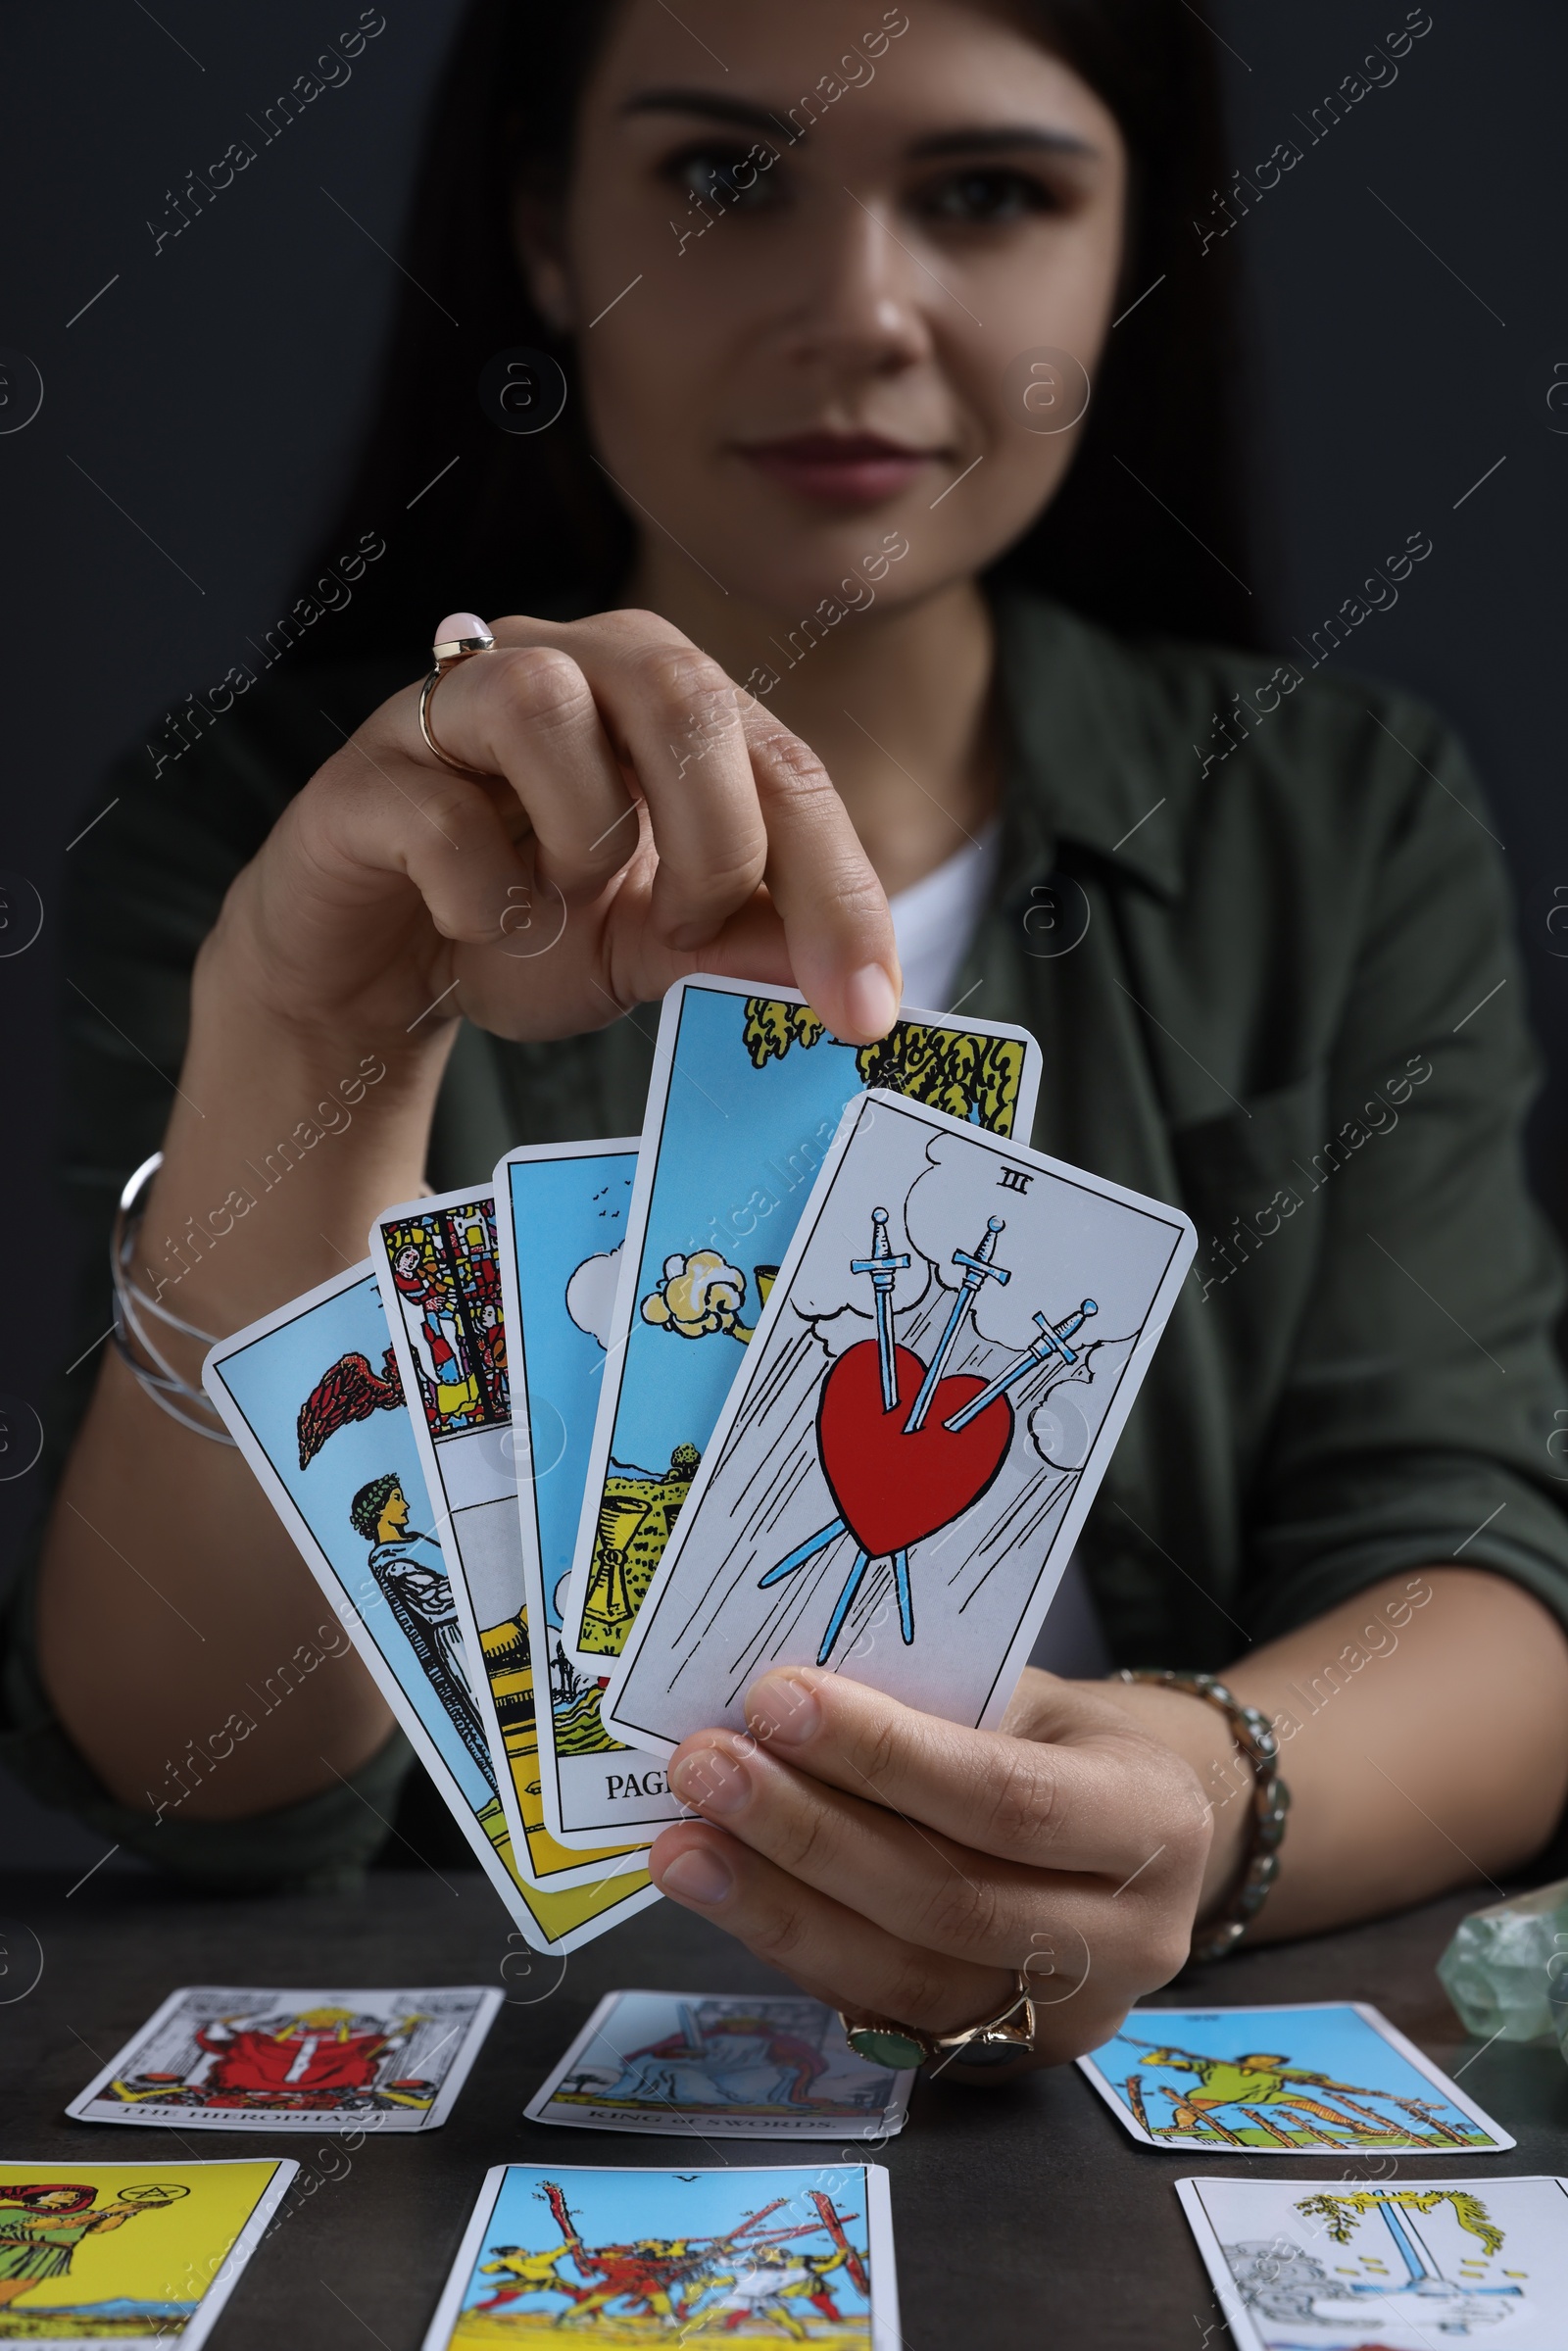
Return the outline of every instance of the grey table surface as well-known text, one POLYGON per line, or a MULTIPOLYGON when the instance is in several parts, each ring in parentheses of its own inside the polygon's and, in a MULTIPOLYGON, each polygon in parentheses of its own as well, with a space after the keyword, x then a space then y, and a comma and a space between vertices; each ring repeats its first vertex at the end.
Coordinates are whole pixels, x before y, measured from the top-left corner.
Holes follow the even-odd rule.
MULTIPOLYGON (((0 2160, 144 2160, 155 2133, 69 2122, 62 2108, 175 1985, 203 1982, 286 1987, 494 1984, 508 1994, 479 2064, 443 2130, 345 2152, 321 2136, 270 2134, 263 2145, 303 2161, 292 2216, 253 2260, 218 2326, 216 2351, 356 2345, 409 2351, 419 2344, 486 2168, 503 2161, 691 2166, 672 2141, 543 2127, 525 2121, 523 2106, 605 1990, 632 1985, 715 1992, 785 1988, 782 1981, 708 1925, 662 1903, 563 1962, 527 1954, 481 1877, 382 1871, 355 1893, 220 1900, 194 1896, 150 1876, 96 1877, 68 1894, 65 1878, 12 1878, 0 1893, 0 2160)), ((1323 2176, 1324 2160, 1169 2155, 1134 2145, 1075 2068, 1058 2069, 990 2092, 920 2082, 906 2131, 879 2154, 890 2172, 904 2335, 911 2351, 952 2344, 1058 2351, 1146 2351, 1227 2339, 1172 2186, 1187 2172, 1323 2176)), ((1480 2161, 1371 2157, 1331 2168, 1360 2176, 1568 2173, 1568 2070, 1553 2048, 1467 2040, 1432 1971, 1455 1922, 1484 1896, 1472 1891, 1365 1928, 1236 1957, 1155 1996, 1167 2006, 1358 1997, 1373 2002, 1518 2137, 1515 2152, 1480 2161)), ((740 2140, 717 2146, 704 2161, 769 2162, 774 2145, 740 2140)), ((202 2131, 201 2154, 255 2153, 255 2136, 202 2131)))

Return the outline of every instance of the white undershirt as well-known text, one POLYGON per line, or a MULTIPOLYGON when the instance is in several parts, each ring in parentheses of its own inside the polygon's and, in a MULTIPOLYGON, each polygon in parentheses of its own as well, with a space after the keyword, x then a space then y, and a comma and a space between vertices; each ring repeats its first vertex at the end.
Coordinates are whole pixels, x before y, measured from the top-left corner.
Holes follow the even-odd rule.
POLYGON ((905 1003, 925 1011, 949 1010, 957 975, 993 887, 1000 858, 1001 821, 994 817, 977 836, 922 880, 891 899, 890 906, 903 971, 905 1003))

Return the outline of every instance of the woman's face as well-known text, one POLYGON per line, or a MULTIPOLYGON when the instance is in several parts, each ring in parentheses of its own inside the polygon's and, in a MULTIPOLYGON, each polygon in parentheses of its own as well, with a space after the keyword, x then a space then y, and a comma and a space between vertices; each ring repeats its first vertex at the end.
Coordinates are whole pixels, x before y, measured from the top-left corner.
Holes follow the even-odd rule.
POLYGON ((540 299, 574 334, 595 447, 643 530, 657 569, 680 545, 712 585, 791 625, 901 538, 908 553, 870 571, 885 608, 970 575, 1012 541, 1055 491, 1070 462, 1085 378, 1042 352, 1067 353, 1092 379, 1114 308, 1122 245, 1126 159, 1114 118, 1073 73, 999 16, 945 0, 925 0, 911 13, 858 0, 685 0, 677 16, 655 0, 627 0, 585 91, 560 259, 534 262, 540 299))

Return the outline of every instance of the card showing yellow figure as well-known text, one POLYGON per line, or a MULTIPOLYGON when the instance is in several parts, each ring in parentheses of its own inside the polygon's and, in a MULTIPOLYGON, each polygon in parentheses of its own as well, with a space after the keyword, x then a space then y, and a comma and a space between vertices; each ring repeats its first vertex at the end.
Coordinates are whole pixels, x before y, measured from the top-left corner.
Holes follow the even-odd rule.
POLYGON ((293 2161, 251 2160, 144 2165, 74 2165, 47 2157, 34 2163, 0 2163, 0 2341, 68 2341, 83 2351, 138 2340, 177 2338, 184 2351, 194 2351, 212 2327, 299 2168, 293 2161))

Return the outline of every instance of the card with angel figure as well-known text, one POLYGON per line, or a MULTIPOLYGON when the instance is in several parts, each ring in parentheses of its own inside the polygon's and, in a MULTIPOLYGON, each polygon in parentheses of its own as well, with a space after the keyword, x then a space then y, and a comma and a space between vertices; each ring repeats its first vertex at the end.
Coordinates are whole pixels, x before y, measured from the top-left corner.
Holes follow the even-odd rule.
POLYGON ((602 1711, 614 1734, 666 1756, 685 1735, 708 1724, 743 1728, 745 1689, 772 1666, 810 1663, 844 1672, 920 1709, 983 1728, 1000 1722, 1194 1252, 1193 1229, 1181 1212, 906 1099, 872 1089, 848 1108, 602 1711))
POLYGON ((449 1986, 412 1990, 275 1989, 197 1984, 174 1991, 65 2111, 78 2121, 231 2131, 406 2131, 437 2128, 445 2122, 504 1998, 500 1988, 449 1986))
POLYGON ((1491 2342, 1517 2351, 1561 2351, 1568 2338, 1568 2180, 1553 2177, 1365 2180, 1341 2176, 1316 2180, 1188 2178, 1175 2185, 1239 2351, 1434 2351, 1437 2343, 1491 2342))
POLYGON ((763 2137, 883 2142, 903 2130, 913 2077, 867 2060, 852 2050, 836 2011, 807 1995, 735 1995, 625 1990, 607 1994, 524 2111, 539 2123, 704 2140, 763 2137))

